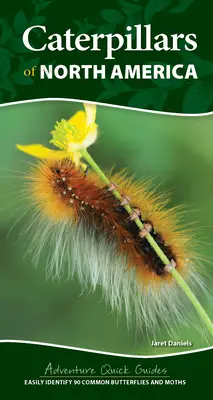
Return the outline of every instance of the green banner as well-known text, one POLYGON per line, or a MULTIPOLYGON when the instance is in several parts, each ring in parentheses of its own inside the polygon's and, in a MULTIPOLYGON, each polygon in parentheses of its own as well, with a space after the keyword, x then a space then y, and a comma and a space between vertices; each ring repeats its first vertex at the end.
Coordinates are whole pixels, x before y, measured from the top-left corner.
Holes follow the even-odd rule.
POLYGON ((72 5, 64 0, 41 0, 27 1, 21 0, 11 7, 10 2, 4 4, 1 10, 0 29, 0 99, 1 103, 40 98, 70 98, 161 111, 196 114, 211 111, 213 100, 213 57, 211 51, 212 24, 211 22, 213 9, 210 1, 186 0, 121 0, 102 2, 94 2, 81 1, 72 5))
POLYGON ((167 398, 177 395, 198 397, 203 394, 203 385, 206 392, 211 390, 211 372, 212 350, 195 353, 159 358, 136 358, 86 352, 82 350, 66 349, 36 344, 18 343, 1 343, 1 353, 4 361, 1 365, 1 382, 2 390, 7 392, 7 396, 11 397, 18 394, 26 398, 33 393, 44 396, 55 398, 59 396, 68 395, 78 399, 84 396, 92 396, 96 399, 110 395, 114 397, 122 395, 125 399, 131 396, 163 396, 167 398))

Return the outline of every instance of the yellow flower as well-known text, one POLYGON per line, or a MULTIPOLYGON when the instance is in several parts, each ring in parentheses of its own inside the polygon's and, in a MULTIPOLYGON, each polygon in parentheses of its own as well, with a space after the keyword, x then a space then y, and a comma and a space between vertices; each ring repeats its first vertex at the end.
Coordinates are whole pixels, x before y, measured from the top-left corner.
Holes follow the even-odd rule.
POLYGON ((96 141, 97 137, 97 124, 95 123, 96 113, 96 105, 88 104, 84 104, 85 111, 80 111, 68 120, 62 120, 56 123, 54 130, 51 132, 52 138, 49 142, 61 150, 52 150, 40 144, 24 145, 17 145, 17 148, 22 151, 35 157, 43 159, 57 159, 70 158, 76 165, 80 164, 81 155, 80 151, 88 147, 96 141))

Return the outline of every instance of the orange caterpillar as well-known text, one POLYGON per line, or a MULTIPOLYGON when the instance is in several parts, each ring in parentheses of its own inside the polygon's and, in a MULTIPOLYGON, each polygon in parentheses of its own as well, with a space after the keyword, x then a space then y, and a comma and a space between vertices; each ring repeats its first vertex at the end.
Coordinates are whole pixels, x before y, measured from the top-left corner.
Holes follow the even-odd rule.
MULTIPOLYGON (((153 333, 161 322, 171 333, 175 325, 187 323, 186 308, 191 306, 181 288, 178 287, 171 274, 167 273, 165 266, 144 235, 144 229, 140 230, 134 220, 139 218, 145 228, 151 235, 169 261, 175 265, 179 273, 194 288, 205 289, 201 274, 194 269, 198 264, 194 248, 194 242, 189 232, 181 227, 181 215, 177 207, 167 211, 168 193, 157 194, 155 190, 150 190, 148 182, 143 181, 136 183, 123 172, 110 177, 111 181, 116 183, 122 196, 120 201, 116 199, 112 187, 106 187, 94 173, 85 174, 85 165, 82 161, 82 157, 91 165, 95 166, 94 162, 85 150, 96 141, 98 134, 98 127, 96 123, 96 106, 92 104, 84 104, 85 111, 79 111, 68 120, 62 120, 55 125, 50 142, 57 150, 50 149, 40 144, 24 145, 17 145, 18 149, 40 159, 27 176, 30 205, 34 209, 29 226, 25 229, 25 234, 32 239, 27 252, 33 252, 33 261, 38 262, 43 248, 49 250, 46 266, 47 276, 60 278, 68 274, 68 277, 78 276, 83 289, 101 286, 105 300, 117 311, 126 310, 128 322, 135 321, 137 329, 143 329, 153 333), (129 201, 133 211, 130 216, 127 212, 125 206, 129 201)), ((106 177, 105 182, 110 183, 106 177)))
MULTIPOLYGON (((140 328, 155 330, 159 318, 169 329, 174 325, 172 321, 183 321, 183 311, 185 315, 185 303, 181 290, 177 287, 170 274, 165 273, 163 264, 145 238, 141 238, 139 229, 129 216, 120 202, 115 199, 109 188, 104 186, 96 175, 90 172, 88 176, 69 159, 60 160, 49 160, 41 161, 33 167, 28 177, 28 186, 31 201, 36 210, 36 214, 32 216, 32 222, 25 232, 34 236, 32 245, 30 249, 34 251, 34 258, 37 262, 42 248, 49 246, 50 250, 47 266, 47 274, 59 277, 63 276, 67 266, 69 277, 76 272, 84 288, 90 285, 94 288, 98 285, 102 285, 104 296, 114 309, 122 310, 124 303, 129 321, 133 316, 140 328), (36 223, 37 231, 36 236, 32 227, 36 223)), ((126 173, 119 173, 110 178, 118 184, 120 192, 125 196, 130 196, 132 206, 140 210, 140 218, 142 222, 149 226, 153 237, 167 256, 175 261, 178 272, 193 284, 202 286, 202 281, 194 267, 194 257, 190 250, 190 241, 189 232, 180 230, 179 216, 176 209, 165 210, 168 194, 156 194, 154 190, 150 191, 146 182, 134 183, 132 179, 127 178, 126 173)))
MULTIPOLYGON (((32 183, 33 199, 45 214, 55 221, 62 220, 68 217, 80 222, 86 222, 92 226, 97 226, 98 232, 106 233, 109 238, 117 240, 118 248, 118 252, 123 252, 127 254, 129 259, 128 263, 130 267, 133 265, 137 267, 138 274, 143 276, 143 280, 148 274, 148 280, 152 277, 158 281, 163 274, 163 279, 169 276, 164 271, 164 265, 147 241, 139 236, 140 231, 136 224, 131 219, 123 206, 112 194, 109 188, 104 188, 97 177, 93 174, 92 178, 87 176, 76 168, 76 167, 68 158, 61 161, 52 161, 42 162, 37 168, 32 175, 32 183)), ((152 225, 151 234, 169 259, 174 259, 177 270, 183 270, 186 265, 186 247, 190 238, 177 231, 174 231, 174 216, 171 211, 169 212, 159 208, 159 199, 144 190, 137 195, 137 184, 129 183, 122 174, 117 174, 111 178, 119 183, 119 187, 126 195, 131 196, 131 200, 140 210, 140 218, 143 223, 152 225)))

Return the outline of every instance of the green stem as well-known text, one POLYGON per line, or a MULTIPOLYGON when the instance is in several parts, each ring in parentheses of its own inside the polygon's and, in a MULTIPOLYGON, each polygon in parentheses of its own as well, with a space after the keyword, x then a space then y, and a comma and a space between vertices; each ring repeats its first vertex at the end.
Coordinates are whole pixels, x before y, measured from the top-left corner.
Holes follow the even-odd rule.
POLYGON ((175 268, 172 268, 170 272, 175 280, 185 293, 186 295, 189 299, 202 319, 211 335, 213 336, 213 325, 209 317, 201 305, 198 300, 189 287, 185 281, 175 268))
MULTIPOLYGON (((188 285, 174 267, 171 266, 168 271, 173 277, 189 299, 205 324, 211 335, 213 336, 213 325, 210 319, 205 311, 191 290, 188 285)), ((111 185, 111 182, 99 167, 94 160, 87 151, 86 148, 80 152, 84 158, 92 168, 108 187, 111 185)), ((171 265, 171 262, 161 249, 154 239, 151 234, 147 234, 146 238, 154 250, 165 266, 171 265)), ((120 200, 123 198, 117 189, 111 191, 116 199, 120 200)), ((144 228, 143 224, 139 218, 137 218, 134 221, 140 230, 144 228)), ((130 205, 124 205, 124 209, 125 208, 129 215, 131 215, 133 211, 130 205)))

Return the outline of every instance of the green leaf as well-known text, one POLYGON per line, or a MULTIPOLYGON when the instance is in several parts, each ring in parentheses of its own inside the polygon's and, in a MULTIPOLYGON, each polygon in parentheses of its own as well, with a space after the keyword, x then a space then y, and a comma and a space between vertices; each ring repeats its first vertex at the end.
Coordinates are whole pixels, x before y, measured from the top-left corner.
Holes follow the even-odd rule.
POLYGON ((21 62, 19 67, 19 71, 23 72, 26 69, 31 69, 33 67, 38 65, 40 59, 39 58, 36 58, 26 61, 23 59, 21 62))
POLYGON ((7 49, 3 47, 0 47, 0 57, 3 56, 11 57, 11 58, 15 57, 15 55, 7 49))
POLYGON ((178 53, 181 58, 186 62, 195 65, 198 76, 200 78, 210 75, 213 75, 213 63, 207 60, 204 60, 192 52, 184 51, 182 51, 178 53))
POLYGON ((35 16, 30 20, 29 24, 30 26, 41 25, 45 23, 47 19, 45 16, 35 16))
POLYGON ((107 22, 114 24, 118 24, 122 23, 124 19, 124 15, 119 11, 115 9, 105 9, 107 10, 102 10, 100 13, 101 17, 107 22))
POLYGON ((187 10, 187 8, 189 8, 194 1, 195 0, 179 0, 179 5, 178 5, 174 8, 170 10, 169 11, 169 12, 179 14, 177 13, 181 13, 187 10))
POLYGON ((109 78, 108 80, 102 80, 103 85, 107 90, 102 92, 98 97, 97 99, 98 101, 108 99, 112 97, 114 97, 126 92, 128 92, 132 90, 130 86, 124 82, 118 79, 113 80, 115 81, 110 82, 109 78), (110 84, 111 82, 111 86, 110 84))
POLYGON ((161 91, 161 93, 159 93, 155 100, 153 104, 154 106, 153 108, 156 110, 160 111, 162 110, 166 100, 167 100, 168 96, 168 91, 161 91))
POLYGON ((0 21, 1 33, 0 44, 3 45, 7 43, 11 38, 13 36, 13 32, 11 27, 9 25, 6 20, 2 20, 0 21))
POLYGON ((87 32, 95 28, 95 25, 89 22, 88 18, 85 18, 84 21, 84 26, 85 32, 87 32))
MULTIPOLYGON (((143 22, 143 13, 141 12, 142 13, 132 14, 134 15, 129 15, 126 22, 126 26, 131 26, 133 27, 134 25, 141 24, 142 26, 143 22)), ((131 33, 132 33, 132 38, 135 39, 136 37, 136 30, 134 27, 131 33)))
POLYGON ((186 113, 199 113, 208 112, 210 107, 213 102, 213 81, 209 82, 210 81, 201 82, 203 81, 197 81, 193 83, 192 83, 186 93, 184 98, 183 105, 183 112, 186 113))
POLYGON ((82 22, 77 20, 73 20, 73 24, 74 22, 80 30, 81 29, 83 28, 83 23, 82 22))
POLYGON ((112 90, 108 90, 104 91, 101 93, 100 94, 97 98, 96 100, 99 101, 105 100, 113 97, 117 96, 117 92, 114 91, 114 89, 110 89, 112 90))
POLYGON ((32 0, 32 2, 35 6, 35 14, 37 14, 42 10, 48 7, 54 0, 53 1, 37 0, 32 0))
POLYGON ((141 5, 137 4, 133 4, 126 1, 122 1, 121 5, 122 11, 125 15, 130 16, 141 12, 143 8, 141 5))
POLYGON ((0 80, 0 89, 5 90, 3 91, 9 92, 14 91, 14 86, 12 82, 8 79, 2 79, 4 80, 0 80))
POLYGON ((115 29, 114 28, 114 24, 106 23, 106 24, 99 26, 98 29, 95 30, 96 33, 102 33, 104 34, 113 33, 115 29))
POLYGON ((25 76, 23 72, 17 72, 12 75, 11 74, 11 79, 14 83, 18 85, 22 85, 25 86, 30 85, 34 83, 33 79, 29 76, 25 76))
POLYGON ((184 86, 184 79, 176 79, 173 77, 169 79, 152 79, 153 83, 157 86, 166 90, 171 90, 178 89, 184 86))
POLYGON ((73 20, 73 21, 78 27, 79 28, 78 33, 79 34, 88 32, 92 30, 97 27, 95 25, 89 22, 87 18, 85 18, 83 22, 77 20, 73 20))
POLYGON ((9 94, 9 100, 12 101, 16 98, 18 93, 17 92, 16 90, 12 90, 14 91, 10 91, 9 94))
POLYGON ((18 35, 21 35, 25 30, 27 26, 27 19, 25 15, 23 10, 20 10, 16 15, 14 19, 13 25, 15 33, 18 35))
POLYGON ((173 1, 174 0, 149 0, 149 2, 146 7, 145 12, 145 20, 146 24, 149 24, 154 15, 159 12, 162 11, 168 7, 173 1))
POLYGON ((21 36, 20 38, 16 37, 17 38, 14 38, 8 42, 8 46, 13 52, 21 54, 30 53, 30 50, 25 47, 22 41, 21 36))
MULTIPOLYGON (((162 79, 160 78, 156 79, 152 79, 153 83, 160 88, 167 90, 171 90, 178 89, 184 86, 184 79, 177 79, 171 76, 171 78, 169 79, 162 79)), ((162 62, 163 63, 159 62, 160 65, 166 65, 166 63, 162 62)), ((156 65, 156 62, 155 63, 156 65)))
POLYGON ((7 57, 1 57, 0 60, 0 80, 5 78, 8 74, 9 72, 11 67, 11 63, 9 58, 7 57))
POLYGON ((111 80, 109 79, 102 79, 102 83, 104 88, 108 90, 111 90, 113 88, 113 84, 111 80))
POLYGON ((127 92, 132 90, 130 86, 122 80, 121 80, 118 78, 117 77, 114 81, 114 85, 113 85, 116 90, 120 93, 127 92))
POLYGON ((155 104, 156 100, 156 96, 159 96, 161 93, 161 89, 159 88, 149 88, 145 89, 142 89, 132 96, 128 103, 129 106, 136 107, 144 108, 148 106, 152 106, 155 104))

